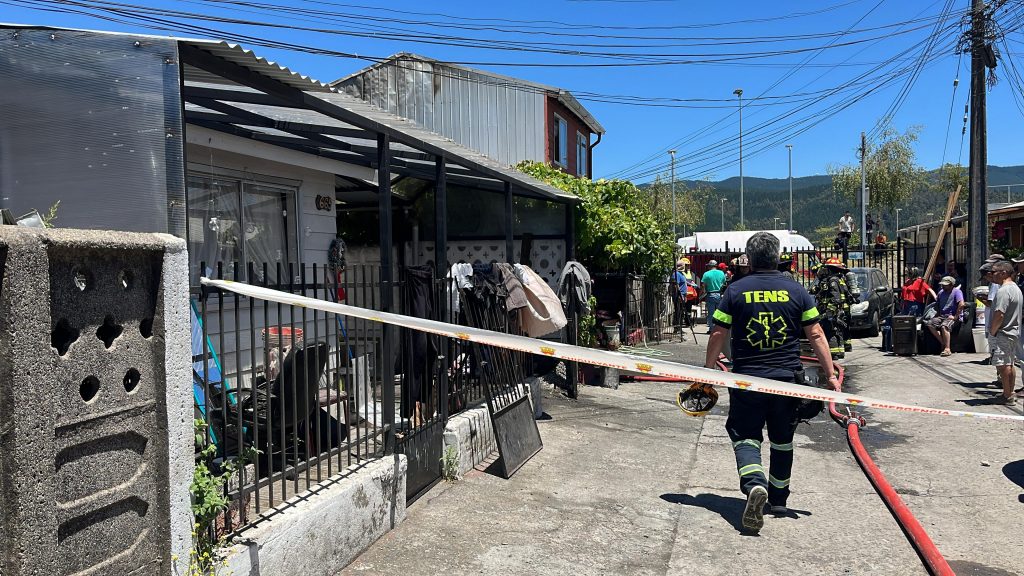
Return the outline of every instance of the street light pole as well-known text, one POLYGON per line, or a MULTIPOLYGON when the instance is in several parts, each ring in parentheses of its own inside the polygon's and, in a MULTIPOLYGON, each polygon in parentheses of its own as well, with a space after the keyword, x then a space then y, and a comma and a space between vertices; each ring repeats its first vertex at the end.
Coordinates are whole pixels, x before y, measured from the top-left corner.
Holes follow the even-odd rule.
POLYGON ((790 144, 785 144, 788 151, 789 177, 789 230, 795 229, 793 215, 793 191, 792 168, 792 152, 793 146, 790 144))
POLYGON ((671 158, 671 186, 672 208, 672 226, 673 240, 677 241, 677 227, 676 229, 677 221, 676 201, 675 180, 675 158, 676 150, 669 150, 668 152, 671 158))
POLYGON ((895 209, 896 215, 896 220, 895 229, 898 235, 899 228, 900 230, 899 223, 899 214, 902 209, 903 208, 897 208, 895 209))
POLYGON ((745 221, 744 212, 744 189, 743 166, 743 140, 742 117, 742 99, 743 89, 735 89, 734 94, 738 96, 739 108, 739 166, 740 188, 740 225, 743 226, 745 221))
POLYGON ((726 202, 726 198, 722 198, 720 199, 721 203, 721 207, 720 211, 721 217, 721 231, 725 232, 724 231, 724 203, 726 202))

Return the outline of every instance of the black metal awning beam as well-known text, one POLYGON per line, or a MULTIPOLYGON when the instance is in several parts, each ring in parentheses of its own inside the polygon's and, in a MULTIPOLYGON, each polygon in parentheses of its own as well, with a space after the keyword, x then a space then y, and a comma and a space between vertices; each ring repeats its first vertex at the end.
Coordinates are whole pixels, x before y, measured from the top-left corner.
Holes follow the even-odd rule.
MULTIPOLYGON (((376 134, 387 136, 386 142, 394 141, 433 156, 451 158, 451 151, 406 134, 387 125, 320 98, 312 94, 269 77, 256 73, 241 65, 218 58, 211 53, 185 43, 179 43, 179 55, 184 63, 244 86, 257 90, 281 102, 283 106, 312 110, 339 121, 376 134)), ((507 182, 532 196, 563 202, 568 201, 561 198, 552 198, 549 192, 511 181, 508 175, 485 165, 476 163, 469 159, 459 158, 472 171, 502 182, 507 182)))
POLYGON ((288 122, 280 121, 227 104, 219 101, 206 99, 194 99, 188 101, 201 107, 228 115, 232 119, 245 124, 270 128, 293 134, 331 149, 344 150, 352 150, 352 144, 324 135, 322 130, 317 130, 318 127, 297 127, 288 122))
POLYGON ((260 133, 234 124, 208 120, 188 113, 185 118, 187 123, 227 134, 264 142, 321 157, 366 167, 372 167, 372 162, 361 154, 327 149, 305 138, 296 136, 292 137, 260 133))

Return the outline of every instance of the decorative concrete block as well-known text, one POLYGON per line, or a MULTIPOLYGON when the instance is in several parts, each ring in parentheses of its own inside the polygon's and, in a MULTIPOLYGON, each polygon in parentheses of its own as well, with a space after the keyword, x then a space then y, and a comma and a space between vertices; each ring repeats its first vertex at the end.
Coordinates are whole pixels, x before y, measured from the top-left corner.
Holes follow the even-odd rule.
POLYGON ((165 235, 63 230, 37 230, 0 225, 0 523, 0 563, 3 574, 171 573, 171 554, 188 551, 188 488, 192 466, 190 370, 187 264, 184 241, 165 235))

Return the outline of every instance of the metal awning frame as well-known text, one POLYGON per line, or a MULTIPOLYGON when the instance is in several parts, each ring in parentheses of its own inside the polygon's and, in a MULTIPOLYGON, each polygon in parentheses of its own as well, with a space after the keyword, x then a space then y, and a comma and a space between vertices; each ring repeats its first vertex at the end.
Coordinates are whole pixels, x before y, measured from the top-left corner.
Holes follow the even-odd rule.
MULTIPOLYGON (((182 79, 185 123, 256 140, 318 156, 374 169, 379 167, 378 138, 382 135, 388 136, 390 169, 393 174, 432 180, 436 179, 435 160, 444 158, 447 182, 497 192, 505 192, 510 188, 513 195, 550 201, 563 204, 577 203, 578 199, 529 176, 495 166, 493 160, 472 158, 480 155, 453 142, 438 142, 440 136, 415 133, 424 129, 409 127, 398 129, 394 124, 406 122, 396 117, 385 123, 379 117, 384 113, 377 111, 372 117, 352 109, 367 105, 360 101, 346 102, 344 106, 322 97, 323 85, 311 81, 311 89, 307 90, 260 73, 203 49, 203 45, 183 41, 178 44, 183 74, 187 65, 241 87, 214 87, 209 84, 195 85, 182 79), (298 122, 283 120, 248 109, 244 105, 267 106, 308 112, 303 116, 322 120, 298 122)), ((332 93, 332 98, 351 98, 332 93)))

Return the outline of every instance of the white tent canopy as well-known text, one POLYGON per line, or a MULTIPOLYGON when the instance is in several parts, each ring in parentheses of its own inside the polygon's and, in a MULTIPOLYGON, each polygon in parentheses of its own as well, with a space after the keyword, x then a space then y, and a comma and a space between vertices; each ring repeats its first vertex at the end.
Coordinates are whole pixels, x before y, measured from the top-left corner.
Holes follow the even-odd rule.
MULTIPOLYGON (((728 232, 698 232, 691 236, 681 238, 676 242, 685 252, 698 251, 725 251, 742 252, 748 239, 758 231, 730 231, 728 232)), ((810 250, 815 247, 807 238, 799 234, 792 233, 786 230, 767 230, 767 232, 777 237, 780 242, 780 248, 784 251, 810 250)))

